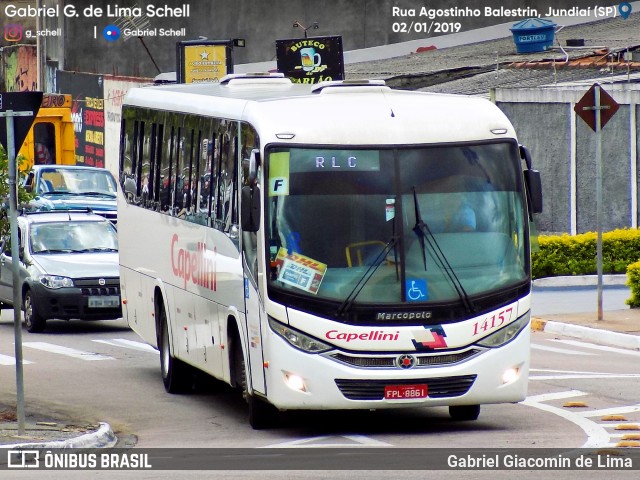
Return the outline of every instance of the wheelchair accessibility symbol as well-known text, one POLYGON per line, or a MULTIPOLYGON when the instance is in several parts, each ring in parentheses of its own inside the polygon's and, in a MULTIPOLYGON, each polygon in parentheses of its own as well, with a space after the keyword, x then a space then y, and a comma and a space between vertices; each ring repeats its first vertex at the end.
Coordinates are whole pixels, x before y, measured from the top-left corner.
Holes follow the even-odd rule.
POLYGON ((414 302, 425 301, 428 299, 427 290, 427 281, 423 279, 410 279, 405 281, 406 295, 406 301, 410 302, 414 302))

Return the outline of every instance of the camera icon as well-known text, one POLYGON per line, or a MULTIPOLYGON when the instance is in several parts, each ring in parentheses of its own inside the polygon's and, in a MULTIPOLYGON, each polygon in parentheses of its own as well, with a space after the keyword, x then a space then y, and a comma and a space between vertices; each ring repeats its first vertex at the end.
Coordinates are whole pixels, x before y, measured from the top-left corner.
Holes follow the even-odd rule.
POLYGON ((22 25, 16 24, 8 24, 4 26, 4 37, 5 41, 10 42, 17 42, 23 39, 23 29, 22 25))

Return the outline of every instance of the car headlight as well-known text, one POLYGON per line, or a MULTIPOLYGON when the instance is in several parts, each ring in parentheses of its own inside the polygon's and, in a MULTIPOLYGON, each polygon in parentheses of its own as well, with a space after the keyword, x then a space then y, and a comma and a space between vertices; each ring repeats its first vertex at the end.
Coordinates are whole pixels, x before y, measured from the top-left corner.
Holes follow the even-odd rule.
POLYGON ((44 286, 50 289, 56 289, 75 286, 71 278, 59 276, 51 275, 42 275, 38 277, 38 281, 44 286))
POLYGON ((310 353, 320 353, 334 348, 329 345, 279 322, 269 316, 269 325, 273 331, 297 349, 310 353))
POLYGON ((518 335, 521 330, 529 324, 530 312, 528 312, 515 321, 477 342, 478 345, 486 347, 497 347, 506 344, 518 335))

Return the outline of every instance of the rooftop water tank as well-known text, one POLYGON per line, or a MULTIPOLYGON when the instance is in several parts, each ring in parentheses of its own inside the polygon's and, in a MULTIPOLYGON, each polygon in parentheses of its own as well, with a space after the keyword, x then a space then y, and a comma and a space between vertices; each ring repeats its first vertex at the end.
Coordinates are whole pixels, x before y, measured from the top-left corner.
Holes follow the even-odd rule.
POLYGON ((550 20, 538 18, 529 18, 514 24, 510 29, 513 35, 517 53, 527 53, 542 52, 547 50, 553 45, 555 30, 558 25, 550 20))

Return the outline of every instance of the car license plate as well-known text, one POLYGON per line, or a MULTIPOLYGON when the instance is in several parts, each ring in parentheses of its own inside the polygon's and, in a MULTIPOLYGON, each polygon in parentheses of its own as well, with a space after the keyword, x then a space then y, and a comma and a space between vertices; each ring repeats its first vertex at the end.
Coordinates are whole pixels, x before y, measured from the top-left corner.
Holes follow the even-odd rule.
POLYGON ((427 398, 428 386, 425 384, 420 384, 418 385, 393 385, 385 386, 384 395, 386 400, 427 398))
POLYGON ((90 296, 88 299, 88 308, 112 308, 120 306, 120 296, 90 296))

